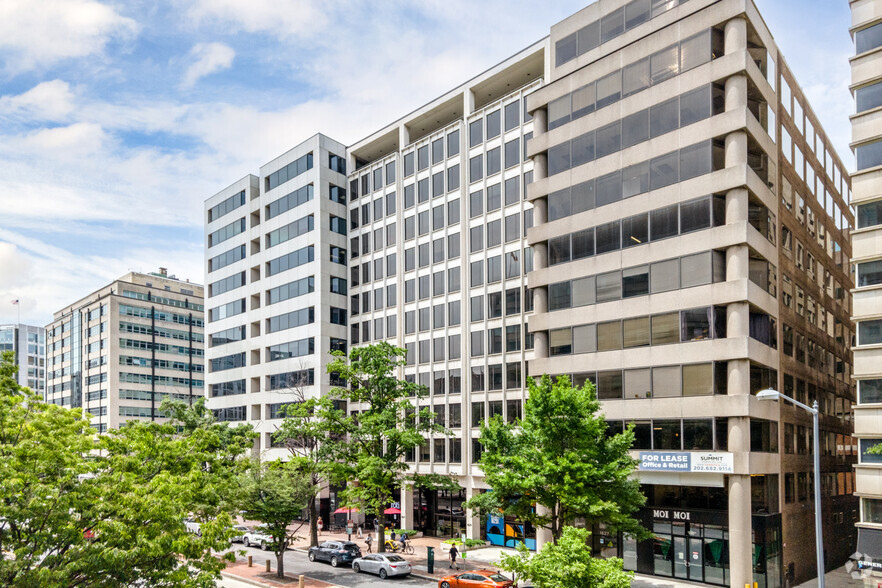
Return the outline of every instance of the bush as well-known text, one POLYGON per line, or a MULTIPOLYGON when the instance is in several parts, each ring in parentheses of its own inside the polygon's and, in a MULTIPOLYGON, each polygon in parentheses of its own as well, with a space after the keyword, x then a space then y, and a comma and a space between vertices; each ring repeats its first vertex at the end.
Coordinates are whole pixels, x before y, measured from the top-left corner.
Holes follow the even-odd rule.
POLYGON ((403 533, 408 535, 408 537, 412 537, 418 532, 414 530, 402 529, 394 529, 394 531, 397 535, 401 535, 403 533))

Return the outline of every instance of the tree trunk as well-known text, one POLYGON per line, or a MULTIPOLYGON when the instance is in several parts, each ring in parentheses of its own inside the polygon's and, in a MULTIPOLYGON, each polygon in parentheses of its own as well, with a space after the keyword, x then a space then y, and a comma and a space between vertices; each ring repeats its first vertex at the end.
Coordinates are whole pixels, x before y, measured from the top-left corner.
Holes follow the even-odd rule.
POLYGON ((378 519, 380 523, 379 526, 377 542, 378 542, 378 553, 385 553, 385 514, 381 511, 378 515, 378 519))
POLYGON ((318 529, 317 525, 318 511, 316 504, 317 496, 314 496, 309 505, 310 533, 310 546, 318 546, 318 529))
POLYGON ((276 553, 277 561, 277 574, 276 574, 278 578, 285 578, 284 567, 284 555, 287 547, 284 542, 281 551, 276 553))

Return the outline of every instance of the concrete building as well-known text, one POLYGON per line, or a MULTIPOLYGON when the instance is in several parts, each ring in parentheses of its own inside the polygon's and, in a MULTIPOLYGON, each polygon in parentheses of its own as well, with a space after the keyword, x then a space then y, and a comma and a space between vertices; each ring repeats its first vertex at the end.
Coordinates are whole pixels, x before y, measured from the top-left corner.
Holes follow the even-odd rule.
MULTIPOLYGON (((627 570, 719 585, 778 586, 814 578, 813 508, 810 418, 791 406, 757 402, 752 394, 771 386, 799 400, 821 404, 827 565, 841 564, 853 550, 857 509, 853 491, 851 351, 848 176, 751 0, 600 0, 551 28, 551 35, 347 148, 318 135, 206 202, 209 283, 234 281, 238 290, 208 302, 211 309, 232 303, 240 316, 209 318, 209 333, 246 340, 208 348, 209 360, 242 353, 248 364, 206 377, 209 385, 243 381, 234 398, 211 398, 211 408, 242 407, 237 414, 266 433, 275 428, 273 407, 292 397, 269 387, 273 379, 314 367, 318 379, 330 348, 388 340, 408 350, 408 362, 399 375, 429 387, 426 401, 455 436, 433 438, 407 459, 414 471, 453 474, 465 490, 458 493, 399 491, 403 526, 435 534, 480 536, 498 544, 539 546, 548 538, 516 520, 474 518, 459 508, 464 499, 487 488, 477 462, 479 424, 496 413, 511 421, 522 415, 526 377, 546 373, 595 383, 612 431, 634 422, 640 479, 649 501, 639 516, 656 537, 643 543, 596 528, 595 552, 623 558, 627 570), (307 313, 277 339, 268 339, 267 328, 279 311, 264 311, 280 287, 300 294, 284 314, 307 313), (296 254, 299 262, 276 281, 268 281, 271 260, 296 254), (238 195, 236 213, 216 223, 212 209, 238 195), (320 279, 327 274, 346 283, 348 306, 320 279), (214 259, 229 252, 246 257, 214 276, 214 259), (329 228, 293 229, 309 211, 329 228), (216 248, 213 235, 231 225, 236 236, 216 248), (348 269, 335 263, 335 247, 346 247, 348 269), (313 259, 297 253, 310 244, 321 253, 313 259), (312 165, 290 167, 311 152, 312 165), (299 207, 277 222, 273 210, 289 210, 299 207), (316 198, 297 196, 311 183, 316 198), (343 323, 324 320, 349 310, 343 323), (331 162, 345 154, 346 170, 331 162)), ((333 488, 322 507, 326 517, 336 504, 333 488)), ((305 392, 324 393, 323 378, 305 392)), ((259 450, 276 452, 264 434, 259 450)))
POLYGON ((17 383, 43 395, 45 394, 46 377, 45 372, 45 331, 43 327, 20 324, 0 325, 0 351, 14 351, 16 355, 16 362, 18 366, 17 383))
POLYGON ((131 420, 160 420, 159 406, 164 398, 169 397, 189 403, 204 396, 204 374, 203 287, 168 275, 163 267, 157 274, 130 273, 54 313, 53 320, 47 327, 47 402, 81 408, 92 415, 92 427, 100 434, 131 420))
POLYGON ((855 113, 851 118, 853 148, 857 159, 857 170, 852 176, 852 204, 856 209, 856 226, 852 236, 852 260, 856 271, 852 318, 855 322, 857 336, 854 351, 854 375, 858 391, 855 409, 855 435, 859 438, 860 461, 856 468, 856 493, 861 499, 861 513, 858 525, 858 551, 866 559, 858 565, 882 574, 882 457, 868 453, 869 449, 882 441, 882 179, 882 128, 879 123, 882 99, 882 0, 855 0, 850 3, 852 19, 851 31, 856 47, 856 55, 851 59, 852 89, 856 104, 855 113))

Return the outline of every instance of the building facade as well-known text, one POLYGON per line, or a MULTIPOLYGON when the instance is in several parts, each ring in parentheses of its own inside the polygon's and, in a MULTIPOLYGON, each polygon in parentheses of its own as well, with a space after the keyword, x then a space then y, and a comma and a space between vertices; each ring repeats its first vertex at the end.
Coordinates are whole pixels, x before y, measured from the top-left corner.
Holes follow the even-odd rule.
POLYGON ((90 414, 92 427, 100 434, 131 420, 160 420, 165 416, 158 410, 163 399, 169 397, 189 403, 204 396, 204 370, 203 287, 168 275, 162 267, 159 273, 130 273, 55 313, 52 321, 47 327, 47 402, 70 407, 79 407, 90 414))
POLYGON ((27 387, 41 395, 45 394, 46 375, 45 360, 45 331, 43 327, 20 324, 0 325, 0 351, 14 351, 18 370, 16 378, 19 385, 27 387))
POLYGON ((855 0, 850 3, 852 19, 851 30, 855 45, 855 56, 851 58, 852 88, 856 109, 852 118, 852 148, 856 155, 857 167, 852 177, 852 203, 856 211, 856 226, 852 236, 852 258, 856 274, 853 295, 853 315, 857 335, 854 350, 854 376, 857 387, 857 403, 855 407, 855 435, 859 438, 860 462, 856 467, 856 492, 861 498, 860 520, 858 524, 858 552, 864 557, 859 566, 882 574, 882 456, 867 453, 869 449, 882 441, 882 173, 882 129, 878 121, 882 105, 882 0, 855 0))
POLYGON ((218 411, 235 402, 239 420, 250 420, 262 433, 259 450, 272 452, 273 407, 292 398, 283 385, 294 372, 307 394, 324 394, 326 350, 389 340, 409 352, 399 376, 425 385, 431 393, 424 401, 454 435, 432 438, 406 459, 414 472, 452 474, 464 489, 458 493, 399 491, 403 527, 537 547, 549 538, 515 520, 476 518, 461 509, 462 500, 488 489, 478 466, 480 423, 497 414, 512 422, 522 415, 526 378, 548 373, 595 384, 612 432, 634 423, 640 482, 649 500, 639 517, 656 538, 642 543, 596 528, 595 552, 623 558, 627 570, 719 585, 777 586, 814 578, 813 510, 811 420, 791 406, 757 402, 753 394, 769 386, 808 404, 818 399, 822 413, 823 506, 828 566, 842 563, 853 550, 855 517, 852 416, 849 232, 854 220, 847 204, 848 176, 751 0, 601 0, 559 23, 542 40, 347 148, 318 135, 206 202, 209 284, 233 278, 237 289, 210 303, 209 334, 221 333, 220 348, 209 345, 209 360, 241 354, 246 365, 207 376, 209 394, 215 384, 245 382, 234 396, 208 400, 218 411), (244 256, 214 277, 214 259, 230 250, 244 256), (277 279, 265 280, 282 255, 300 260, 277 279), (236 213, 216 222, 212 210, 232 198, 236 213), (218 247, 211 236, 231 225, 237 235, 218 247), (210 312, 229 303, 237 312, 215 322, 210 312), (284 334, 268 340, 274 319, 287 321, 284 334), (280 287, 289 306, 267 312, 280 287), (346 169, 330 163, 345 154, 346 169), (312 162, 290 168, 309 153, 312 162), (299 252, 313 244, 314 256, 299 252))

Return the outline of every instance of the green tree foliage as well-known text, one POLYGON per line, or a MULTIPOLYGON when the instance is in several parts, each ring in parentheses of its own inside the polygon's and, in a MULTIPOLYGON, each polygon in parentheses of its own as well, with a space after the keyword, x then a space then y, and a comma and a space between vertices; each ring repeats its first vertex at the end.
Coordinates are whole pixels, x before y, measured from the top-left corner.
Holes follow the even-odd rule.
POLYGON ((519 546, 517 555, 502 554, 500 567, 515 574, 520 579, 530 579, 536 588, 629 588, 633 574, 623 571, 623 561, 617 558, 601 559, 593 559, 590 544, 590 530, 565 526, 557 543, 546 543, 540 551, 534 554, 530 553, 523 544, 519 546))
POLYGON ((277 557, 277 577, 284 578, 284 555, 288 547, 297 537, 288 531, 288 527, 294 520, 298 519, 315 491, 308 475, 298 469, 296 462, 262 462, 256 459, 249 470, 240 478, 242 515, 247 519, 258 520, 264 522, 266 533, 273 538, 270 547, 277 557))
POLYGON ((97 438, 82 412, 44 403, 38 395, 15 384, 13 358, 10 352, 0 361, 0 550, 0 585, 14 587, 112 587, 136 585, 190 587, 210 586, 226 564, 212 552, 228 549, 232 521, 223 501, 242 466, 238 457, 251 443, 250 432, 224 445, 218 430, 205 426, 196 427, 189 435, 178 435, 175 425, 139 422, 97 438), (201 537, 187 532, 183 520, 190 512, 204 521, 201 537))
POLYGON ((298 382, 292 382, 290 388, 292 396, 292 402, 283 408, 284 420, 273 435, 274 440, 279 443, 284 443, 299 471, 308 477, 312 491, 308 504, 310 527, 310 542, 312 546, 318 545, 318 519, 317 498, 323 487, 339 473, 338 461, 342 437, 341 423, 345 417, 345 413, 335 409, 333 401, 328 397, 307 397, 298 382))
POLYGON ((589 525, 604 523, 614 530, 642 537, 646 534, 632 515, 645 501, 636 479, 629 479, 638 463, 627 454, 633 442, 632 430, 610 437, 592 383, 580 388, 572 386, 565 375, 554 380, 545 374, 538 382, 528 378, 529 396, 525 404, 524 419, 507 425, 498 416, 482 427, 480 441, 483 446, 480 464, 487 483, 494 491, 474 496, 466 505, 484 514, 505 513, 549 530, 555 543, 561 536, 564 526, 579 518, 589 525))
POLYGON ((380 521, 380 532, 376 542, 380 551, 385 551, 385 516, 383 512, 392 500, 392 490, 405 482, 408 467, 404 461, 405 454, 410 450, 416 450, 426 441, 425 437, 430 434, 450 435, 448 431, 434 421, 436 415, 425 407, 418 410, 412 402, 427 395, 425 387, 396 378, 395 371, 405 364, 406 351, 384 342, 352 349, 348 358, 341 352, 334 352, 335 359, 327 367, 328 372, 335 372, 349 383, 349 388, 337 388, 332 392, 337 398, 347 401, 352 411, 358 410, 358 415, 344 415, 339 423, 341 432, 346 434, 347 443, 341 446, 339 476, 350 482, 344 493, 344 503, 359 504, 367 515, 377 515, 380 521))

